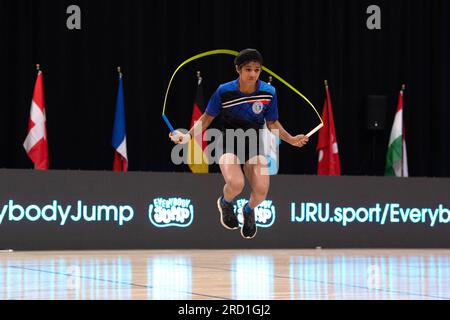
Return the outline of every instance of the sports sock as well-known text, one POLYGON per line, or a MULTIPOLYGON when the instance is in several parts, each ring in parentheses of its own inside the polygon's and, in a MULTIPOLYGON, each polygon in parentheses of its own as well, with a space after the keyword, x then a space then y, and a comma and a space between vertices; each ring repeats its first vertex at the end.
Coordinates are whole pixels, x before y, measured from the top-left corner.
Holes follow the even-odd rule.
POLYGON ((223 197, 222 195, 221 200, 222 205, 226 205, 228 206, 232 205, 232 202, 229 202, 225 200, 224 195, 223 197))
POLYGON ((243 213, 246 214, 251 214, 253 211, 252 207, 251 209, 249 203, 248 203, 244 206, 243 211, 243 213))

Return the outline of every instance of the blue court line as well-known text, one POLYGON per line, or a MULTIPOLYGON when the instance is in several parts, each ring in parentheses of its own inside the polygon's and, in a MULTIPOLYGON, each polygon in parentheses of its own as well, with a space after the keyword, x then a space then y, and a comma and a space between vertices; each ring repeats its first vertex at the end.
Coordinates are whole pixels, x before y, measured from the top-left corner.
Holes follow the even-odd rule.
MULTIPOLYGON (((362 289, 385 292, 390 293, 402 294, 407 295, 441 299, 446 300, 450 300, 450 297, 444 297, 428 295, 401 291, 388 289, 384 289, 370 288, 363 286, 352 285, 318 280, 313 280, 287 276, 282 276, 273 274, 269 276, 271 276, 274 278, 278 278, 295 280, 299 280, 318 283, 334 285, 339 285, 343 287, 355 288, 362 289)), ((224 268, 208 267, 196 266, 194 267, 200 268, 217 270, 233 272, 237 272, 236 270, 224 268)), ((357 300, 362 300, 360 299, 354 299, 357 300)), ((381 300, 386 300, 385 298, 381 300)))
MULTIPOLYGON (((107 282, 115 284, 119 284, 138 287, 150 289, 154 289, 154 287, 150 285, 145 285, 127 282, 123 282, 114 280, 95 278, 96 277, 80 276, 74 276, 73 274, 69 274, 61 272, 57 272, 39 269, 34 269, 25 267, 13 266, 7 266, 10 268, 21 269, 31 271, 41 272, 51 274, 68 276, 83 279, 84 279, 107 282)), ((233 300, 228 298, 210 295, 192 292, 184 291, 173 291, 174 292, 185 293, 197 296, 207 297, 212 298, 224 300, 233 300)))
MULTIPOLYGON (((420 296, 432 298, 436 298, 446 300, 450 300, 450 297, 445 297, 422 294, 404 291, 388 289, 384 289, 370 288, 362 286, 350 285, 345 284, 345 285, 339 284, 342 286, 352 287, 365 289, 369 290, 382 291, 409 295, 416 296, 420 296)), ((292 279, 301 280, 310 282, 329 283, 335 285, 336 285, 336 283, 317 280, 312 280, 293 277, 292 279)), ((358 261, 356 260, 361 260, 361 262, 364 262, 364 257, 356 257, 353 259, 348 259, 350 260, 354 260, 353 263, 358 261)), ((408 266, 409 269, 417 268, 421 268, 418 266, 408 266)), ((305 264, 299 263, 292 263, 292 265, 303 265, 305 264)), ((318 263, 307 263, 310 264, 320 264, 318 263)), ((436 279, 436 277, 428 277, 431 278, 436 279)), ((399 271, 398 274, 400 273, 399 271)))

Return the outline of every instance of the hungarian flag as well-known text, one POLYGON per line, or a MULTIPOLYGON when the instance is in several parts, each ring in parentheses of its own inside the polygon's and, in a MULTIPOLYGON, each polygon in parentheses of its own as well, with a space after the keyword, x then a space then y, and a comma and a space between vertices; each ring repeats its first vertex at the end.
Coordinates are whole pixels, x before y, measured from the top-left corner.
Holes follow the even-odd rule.
POLYGON ((334 122, 330 95, 327 82, 325 82, 326 94, 322 115, 324 126, 319 132, 318 143, 316 149, 318 153, 318 175, 327 175, 340 176, 340 163, 334 122))
POLYGON ((115 150, 114 154, 113 171, 128 171, 127 147, 126 142, 125 112, 123 86, 122 75, 119 69, 119 82, 117 95, 116 102, 116 108, 112 140, 112 145, 115 150))
POLYGON ((28 133, 23 145, 29 157, 34 164, 34 169, 47 170, 49 169, 48 144, 46 126, 46 116, 44 99, 43 78, 42 71, 38 68, 38 72, 31 104, 30 115, 28 125, 28 133))
MULTIPOLYGON (((206 150, 207 144, 205 137, 204 139, 205 132, 201 132, 203 133, 193 134, 195 135, 188 145, 188 164, 190 168, 193 173, 208 173, 209 171, 208 162, 206 154, 206 150)), ((198 83, 197 87, 196 96, 194 103, 190 127, 192 127, 194 124, 201 116, 204 112, 204 104, 202 84, 202 79, 199 72, 197 73, 198 79, 198 83)))
POLYGON ((395 116, 393 125, 390 136, 387 154, 386 158, 386 162, 385 175, 389 176, 408 177, 407 155, 406 150, 405 133, 403 125, 403 95, 404 85, 399 94, 397 106, 397 110, 395 116))

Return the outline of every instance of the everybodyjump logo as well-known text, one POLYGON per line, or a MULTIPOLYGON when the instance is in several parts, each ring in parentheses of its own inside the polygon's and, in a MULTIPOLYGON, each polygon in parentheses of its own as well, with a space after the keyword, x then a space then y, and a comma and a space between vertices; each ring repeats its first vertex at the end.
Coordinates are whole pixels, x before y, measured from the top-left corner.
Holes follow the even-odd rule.
POLYGON ((159 197, 154 199, 148 208, 148 217, 151 223, 158 228, 174 226, 175 227, 186 227, 190 226, 194 218, 194 208, 192 204, 190 199, 185 199, 177 197, 167 199, 159 197))
MULTIPOLYGON (((276 212, 275 207, 272 200, 265 200, 254 209, 256 225, 259 227, 267 228, 272 226, 275 221, 276 212)), ((238 220, 241 225, 243 224, 242 208, 249 201, 244 199, 239 199, 234 206, 234 211, 238 216, 238 220)))
POLYGON ((64 226, 68 221, 79 222, 91 222, 114 221, 120 226, 134 218, 134 211, 132 207, 128 205, 86 205, 79 199, 74 206, 60 204, 56 199, 49 204, 41 206, 36 204, 24 205, 14 202, 14 200, 9 200, 7 203, 0 207, 0 225, 6 221, 13 222, 27 221, 34 222, 41 220, 48 222, 59 222, 59 226, 64 226))

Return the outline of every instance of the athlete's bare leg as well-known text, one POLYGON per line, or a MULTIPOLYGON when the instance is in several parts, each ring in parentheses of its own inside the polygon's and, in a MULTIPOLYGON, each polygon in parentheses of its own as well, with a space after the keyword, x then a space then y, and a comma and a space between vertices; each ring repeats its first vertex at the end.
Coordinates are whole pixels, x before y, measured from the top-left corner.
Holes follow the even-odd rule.
POLYGON ((264 156, 258 155, 256 161, 252 158, 244 164, 244 169, 245 175, 249 181, 251 188, 251 193, 249 203, 250 207, 253 208, 257 207, 259 204, 265 200, 269 189, 270 183, 270 177, 268 173, 268 166, 266 158, 264 156))
POLYGON ((228 202, 232 202, 235 197, 239 195, 242 191, 244 187, 245 183, 245 178, 243 172, 242 172, 240 163, 236 155, 231 153, 225 153, 220 157, 219 162, 220 168, 225 181, 225 184, 223 189, 224 199, 228 202))

